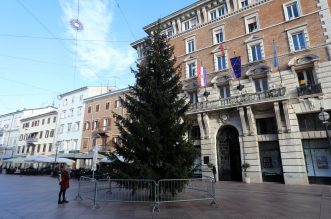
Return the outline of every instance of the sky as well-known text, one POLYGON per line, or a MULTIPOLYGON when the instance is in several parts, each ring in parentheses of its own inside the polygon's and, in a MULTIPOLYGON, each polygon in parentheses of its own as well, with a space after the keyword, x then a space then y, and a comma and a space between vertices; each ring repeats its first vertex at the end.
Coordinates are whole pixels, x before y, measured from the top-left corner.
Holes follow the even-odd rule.
POLYGON ((135 68, 135 62, 137 58, 136 52, 129 44, 146 36, 142 28, 147 25, 199 0, 1 0, 0 17, 0 115, 27 108, 36 108, 56 104, 58 95, 84 86, 115 86, 121 89, 133 84, 135 80, 129 68, 135 68), (78 18, 84 28, 77 32, 70 24, 70 20, 78 18))

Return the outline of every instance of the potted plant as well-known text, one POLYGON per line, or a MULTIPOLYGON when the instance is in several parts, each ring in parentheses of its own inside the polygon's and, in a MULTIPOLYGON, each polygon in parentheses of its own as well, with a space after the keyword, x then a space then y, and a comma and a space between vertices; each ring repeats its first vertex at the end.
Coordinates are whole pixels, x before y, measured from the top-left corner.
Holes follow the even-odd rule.
POLYGON ((247 170, 250 166, 250 164, 246 162, 245 161, 242 165, 242 167, 244 171, 244 182, 249 183, 250 183, 250 179, 247 175, 247 170))

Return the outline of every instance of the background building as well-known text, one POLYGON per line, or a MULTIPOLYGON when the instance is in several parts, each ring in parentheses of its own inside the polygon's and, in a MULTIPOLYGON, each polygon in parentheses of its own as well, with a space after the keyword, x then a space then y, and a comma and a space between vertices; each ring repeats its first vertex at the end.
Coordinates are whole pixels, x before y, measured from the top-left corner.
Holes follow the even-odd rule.
POLYGON ((83 127, 82 144, 81 152, 85 153, 92 152, 93 146, 99 146, 99 151, 104 152, 108 152, 113 151, 113 142, 118 141, 119 131, 115 123, 114 113, 122 116, 126 116, 126 111, 122 106, 122 102, 120 98, 124 99, 125 92, 129 92, 129 88, 124 89, 116 90, 103 94, 88 98, 84 100, 85 104, 84 125, 83 127))
POLYGON ((55 132, 57 117, 57 108, 53 108, 52 111, 38 115, 25 118, 21 120, 21 124, 19 133, 19 137, 17 146, 16 155, 22 156, 45 155, 51 155, 54 143, 55 136, 55 132))
MULTIPOLYGON (((207 164, 212 162, 216 167, 218 180, 243 180, 243 171, 241 165, 246 162, 250 164, 247 174, 252 182, 275 181, 291 184, 302 184, 331 181, 331 165, 330 146, 324 126, 317 116, 322 105, 326 110, 331 111, 331 76, 329 72, 331 68, 331 29, 330 0, 201 0, 161 19, 160 23, 164 32, 175 49, 175 57, 182 70, 181 75, 184 94, 192 104, 187 114, 196 125, 193 132, 201 135, 196 138, 201 148, 201 161, 203 174, 211 174, 207 164), (197 72, 200 65, 207 69, 207 84, 205 88, 198 87, 197 72), (241 77, 237 78, 233 76, 231 68, 231 58, 241 57, 241 77)), ((142 59, 144 38, 131 44, 137 50, 139 58, 142 59)), ((152 33, 158 22, 143 27, 148 34, 152 33)), ((232 64, 238 64, 238 59, 232 64)))

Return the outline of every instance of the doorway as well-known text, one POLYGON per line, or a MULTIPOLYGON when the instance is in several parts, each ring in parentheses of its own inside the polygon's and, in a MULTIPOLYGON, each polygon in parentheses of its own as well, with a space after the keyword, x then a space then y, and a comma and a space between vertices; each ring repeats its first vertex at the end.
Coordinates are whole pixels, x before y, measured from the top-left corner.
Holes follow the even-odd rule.
POLYGON ((223 126, 219 131, 217 137, 217 148, 218 168, 219 180, 224 181, 242 181, 242 177, 241 158, 240 151, 239 134, 236 128, 232 126, 223 126))

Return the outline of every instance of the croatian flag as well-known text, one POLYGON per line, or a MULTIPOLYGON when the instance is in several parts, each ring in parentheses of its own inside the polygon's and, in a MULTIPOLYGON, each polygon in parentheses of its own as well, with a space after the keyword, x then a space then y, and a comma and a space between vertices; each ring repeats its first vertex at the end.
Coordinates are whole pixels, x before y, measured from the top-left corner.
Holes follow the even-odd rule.
POLYGON ((199 87, 205 87, 206 85, 206 67, 198 65, 198 83, 199 87))

